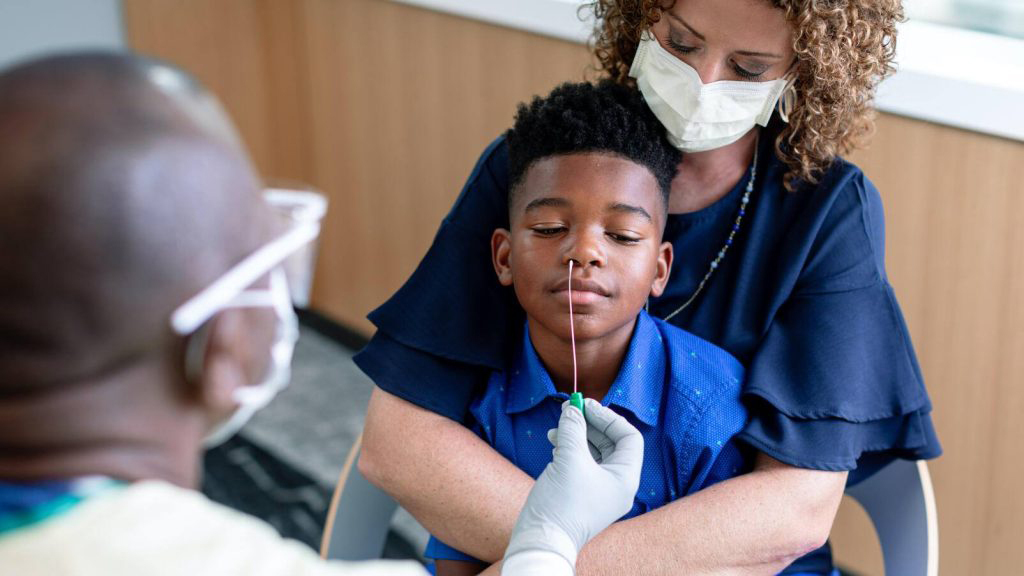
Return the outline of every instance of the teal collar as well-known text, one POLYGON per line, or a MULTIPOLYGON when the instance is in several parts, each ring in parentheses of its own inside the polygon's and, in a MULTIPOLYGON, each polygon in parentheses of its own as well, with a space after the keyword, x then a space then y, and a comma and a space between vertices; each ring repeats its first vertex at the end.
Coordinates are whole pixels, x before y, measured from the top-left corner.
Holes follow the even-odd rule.
POLYGON ((124 485, 124 483, 107 477, 92 476, 70 480, 29 483, 19 483, 0 481, 0 536, 18 530, 40 523, 69 511, 85 500, 95 495, 124 485))

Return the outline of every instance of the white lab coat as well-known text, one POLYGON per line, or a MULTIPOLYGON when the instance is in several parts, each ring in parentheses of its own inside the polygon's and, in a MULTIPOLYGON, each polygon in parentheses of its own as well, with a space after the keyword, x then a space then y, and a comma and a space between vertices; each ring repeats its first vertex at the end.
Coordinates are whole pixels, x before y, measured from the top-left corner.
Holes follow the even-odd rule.
MULTIPOLYGON (((0 534, 0 573, 22 576, 319 576, 421 576, 427 573, 415 562, 376 561, 355 563, 325 562, 311 550, 300 543, 282 538, 266 523, 210 501, 200 493, 157 481, 145 481, 97 494, 66 512, 25 528, 0 534)), ((516 559, 516 575, 573 573, 566 561, 554 555, 531 555, 531 558, 516 559)))

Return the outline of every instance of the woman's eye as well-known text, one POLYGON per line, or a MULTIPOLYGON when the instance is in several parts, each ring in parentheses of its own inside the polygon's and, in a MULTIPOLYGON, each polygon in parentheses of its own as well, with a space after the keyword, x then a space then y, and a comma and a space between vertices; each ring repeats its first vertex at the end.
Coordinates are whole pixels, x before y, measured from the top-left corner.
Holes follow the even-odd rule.
POLYGON ((733 62, 733 68, 736 73, 741 77, 747 79, 755 79, 760 78, 764 74, 766 70, 764 69, 755 72, 744 68, 733 62))
POLYGON ((675 51, 680 53, 687 54, 692 52, 697 49, 694 47, 684 45, 671 37, 669 37, 667 41, 669 47, 675 51))

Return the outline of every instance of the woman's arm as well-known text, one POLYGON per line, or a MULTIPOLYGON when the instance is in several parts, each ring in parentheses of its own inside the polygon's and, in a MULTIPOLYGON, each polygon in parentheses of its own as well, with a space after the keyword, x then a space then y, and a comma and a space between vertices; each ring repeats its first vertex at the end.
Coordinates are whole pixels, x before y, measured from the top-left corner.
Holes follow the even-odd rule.
MULTIPOLYGON (((825 472, 795 468, 761 455, 751 473, 718 484, 646 514, 611 526, 583 549, 578 562, 578 574, 774 574, 799 557, 825 543, 845 485, 845 472, 825 472)), ((376 389, 368 411, 360 469, 367 478, 394 496, 435 535, 459 549, 478 558, 493 562, 502 556, 518 514, 532 485, 531 479, 460 424, 376 389)))
POLYGON ((463 552, 487 562, 494 562, 503 557, 516 520, 534 481, 461 424, 422 408, 375 387, 369 404, 363 436, 362 452, 358 463, 360 472, 370 481, 390 494, 436 537, 463 552))
POLYGON ((776 574, 798 558, 824 544, 827 539, 844 490, 847 473, 818 471, 793 467, 760 454, 752 472, 717 484, 638 517, 614 524, 589 543, 579 557, 577 568, 580 575, 620 574, 628 562, 628 572, 636 574, 776 574))

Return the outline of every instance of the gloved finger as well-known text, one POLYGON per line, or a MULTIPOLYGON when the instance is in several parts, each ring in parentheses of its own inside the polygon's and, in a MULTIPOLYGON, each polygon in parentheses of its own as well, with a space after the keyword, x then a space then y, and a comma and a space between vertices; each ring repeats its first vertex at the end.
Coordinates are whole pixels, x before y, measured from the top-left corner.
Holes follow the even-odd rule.
MULTIPOLYGON (((603 439, 602 445, 607 447, 608 454, 614 450, 614 445, 602 434, 595 431, 588 426, 587 432, 588 436, 588 446, 591 456, 597 463, 601 463, 603 459, 603 454, 600 448, 594 442, 591 438, 592 433, 598 438, 603 439)), ((557 429, 548 429, 546 436, 549 442, 557 449, 557 429)))
POLYGON ((588 441, 592 448, 592 453, 596 452, 598 456, 594 457, 599 462, 606 456, 611 454, 615 448, 615 444, 601 431, 597 430, 588 420, 588 426, 587 431, 588 441))
MULTIPOLYGON (((588 425, 587 432, 588 448, 593 459, 599 464, 602 460, 602 447, 606 447, 609 452, 614 449, 614 445, 609 441, 605 435, 597 431, 588 425)), ((548 430, 548 439, 552 444, 556 444, 556 429, 548 430)))
POLYGON ((638 479, 639 470, 643 460, 643 435, 623 417, 594 401, 586 405, 588 420, 595 428, 603 431, 610 441, 614 443, 614 450, 608 455, 602 454, 602 468, 624 468, 623 473, 636 474, 638 479))
POLYGON ((602 461, 610 455, 615 450, 615 443, 607 435, 605 431, 615 420, 618 416, 615 412, 610 409, 605 407, 595 400, 587 398, 585 404, 587 410, 588 438, 600 452, 602 461))
POLYGON ((639 432, 626 419, 610 409, 591 399, 586 399, 586 406, 588 423, 600 432, 607 436, 610 441, 617 445, 623 437, 639 432))
POLYGON ((602 405, 596 400, 589 398, 584 398, 588 424, 602 434, 608 435, 606 431, 620 416, 612 410, 602 405))
POLYGON ((565 402, 562 406, 562 413, 558 424, 556 443, 559 450, 564 449, 570 453, 589 454, 587 446, 586 425, 583 413, 578 409, 565 402))

